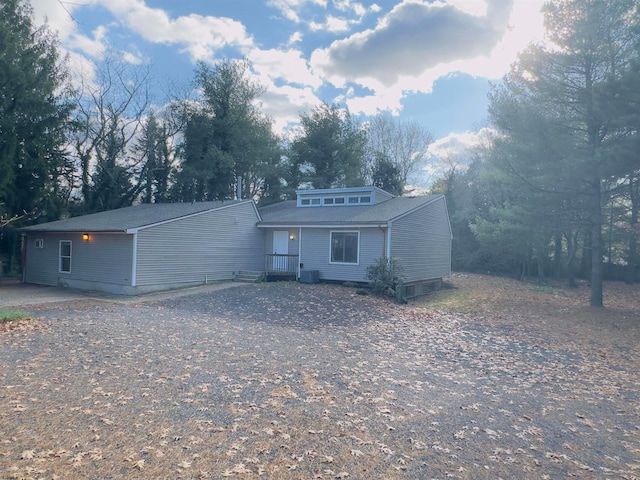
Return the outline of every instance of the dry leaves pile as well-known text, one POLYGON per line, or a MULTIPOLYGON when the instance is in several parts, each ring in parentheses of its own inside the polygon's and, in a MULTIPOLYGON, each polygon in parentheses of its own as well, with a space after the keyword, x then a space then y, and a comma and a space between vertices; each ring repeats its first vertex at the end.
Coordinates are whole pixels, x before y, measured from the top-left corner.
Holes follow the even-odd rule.
POLYGON ((326 285, 265 284, 137 305, 80 302, 40 307, 33 314, 46 320, 46 330, 6 332, 0 336, 0 478, 322 478, 453 478, 466 479, 527 478, 640 478, 640 356, 637 351, 640 316, 640 289, 623 285, 607 285, 609 308, 595 312, 582 305, 587 288, 542 287, 469 274, 452 278, 455 287, 406 306, 356 294, 352 289, 326 285))

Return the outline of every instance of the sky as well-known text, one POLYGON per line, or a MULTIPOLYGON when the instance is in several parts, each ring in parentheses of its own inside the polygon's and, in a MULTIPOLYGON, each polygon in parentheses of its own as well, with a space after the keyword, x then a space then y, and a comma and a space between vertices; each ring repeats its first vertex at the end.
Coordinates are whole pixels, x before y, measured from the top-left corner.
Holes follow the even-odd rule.
POLYGON ((50 28, 57 33, 61 50, 68 55, 70 69, 91 77, 98 62, 108 54, 134 65, 152 65, 154 86, 190 88, 196 61, 214 64, 225 59, 248 58, 258 81, 267 89, 262 98, 262 111, 274 118, 276 131, 281 132, 296 124, 301 113, 308 113, 323 101, 348 107, 351 113, 362 119, 386 110, 402 120, 419 122, 436 139, 430 148, 430 153, 446 155, 474 143, 478 131, 487 127, 487 98, 490 82, 499 82, 528 43, 543 39, 541 8, 544 0, 379 0, 374 2, 345 0, 31 0, 36 22, 47 21, 50 28))

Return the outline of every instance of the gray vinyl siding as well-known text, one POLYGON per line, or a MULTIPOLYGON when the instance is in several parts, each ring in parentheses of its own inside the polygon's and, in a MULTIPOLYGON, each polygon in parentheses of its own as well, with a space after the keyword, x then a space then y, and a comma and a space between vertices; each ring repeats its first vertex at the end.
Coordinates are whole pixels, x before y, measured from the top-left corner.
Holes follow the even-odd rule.
POLYGON ((127 286, 131 284, 131 264, 133 240, 131 235, 123 234, 97 234, 91 233, 89 241, 82 241, 82 233, 35 233, 26 235, 26 245, 27 249, 25 269, 25 282, 48 285, 90 288, 94 287, 98 290, 100 284, 127 286), (59 245, 61 240, 68 240, 72 241, 71 262, 71 271, 67 273, 59 273, 59 245), (35 239, 43 238, 44 244, 42 249, 35 248, 35 239))
POLYGON ((177 286, 184 284, 233 279, 233 273, 242 270, 262 270, 264 262, 264 232, 255 227, 258 219, 252 202, 245 202, 151 227, 138 232, 137 247, 136 286, 158 285, 177 286))
POLYGON ((361 228, 327 229, 303 228, 301 238, 301 255, 300 262, 304 264, 304 270, 318 270, 321 279, 326 280, 363 282, 367 282, 366 275, 366 268, 384 255, 385 232, 378 228, 361 228), (360 231, 359 246, 359 265, 330 264, 330 235, 332 231, 360 231))
POLYGON ((442 196, 441 198, 400 218, 392 223, 391 232, 391 257, 399 260, 402 266, 404 281, 410 282, 448 277, 451 273, 451 233, 445 201, 442 196))
POLYGON ((384 191, 376 190, 375 193, 375 204, 380 203, 391 199, 395 197, 393 195, 389 193, 384 191))

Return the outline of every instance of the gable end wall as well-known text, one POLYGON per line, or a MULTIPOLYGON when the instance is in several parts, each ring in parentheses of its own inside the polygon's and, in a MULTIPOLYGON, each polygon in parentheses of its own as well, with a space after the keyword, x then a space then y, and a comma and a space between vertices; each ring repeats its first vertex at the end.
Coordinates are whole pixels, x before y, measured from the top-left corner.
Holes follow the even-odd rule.
POLYGON ((177 287, 181 285, 209 281, 232 280, 234 272, 241 270, 262 270, 264 263, 264 232, 256 227, 258 218, 252 202, 245 202, 209 212, 140 230, 138 234, 137 245, 136 284, 138 291, 143 291, 145 286, 177 287))
POLYGON ((408 283, 417 281, 437 279, 451 276, 451 233, 445 201, 443 197, 426 206, 411 213, 393 222, 391 229, 391 257, 399 260, 402 266, 404 281, 408 283))
POLYGON ((91 233, 89 241, 83 241, 81 233, 28 233, 25 239, 27 251, 24 278, 25 282, 45 285, 92 289, 119 292, 131 284, 131 261, 133 249, 133 236, 123 233, 91 233), (72 244, 71 273, 59 273, 59 244, 60 240, 70 240, 72 244), (43 249, 35 248, 34 241, 40 238, 44 240, 43 249))

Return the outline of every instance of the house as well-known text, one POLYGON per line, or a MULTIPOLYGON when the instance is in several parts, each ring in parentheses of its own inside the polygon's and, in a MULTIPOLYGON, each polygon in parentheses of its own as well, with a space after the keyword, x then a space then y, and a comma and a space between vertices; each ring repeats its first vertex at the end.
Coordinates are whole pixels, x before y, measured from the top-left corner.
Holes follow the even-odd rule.
POLYGON ((286 201, 258 209, 252 200, 138 205, 24 228, 24 282, 106 291, 123 294, 138 294, 158 290, 202 284, 211 281, 234 279, 242 270, 272 276, 288 276, 310 282, 319 280, 367 282, 366 268, 380 258, 395 258, 402 267, 404 294, 410 296, 425 293, 437 282, 451 274, 451 231, 444 196, 396 197, 376 187, 298 190, 296 200, 286 201))
POLYGON ((131 295, 166 289, 197 285, 212 281, 231 279, 238 270, 260 270, 264 263, 264 234, 255 227, 260 217, 254 201, 240 201, 155 204, 144 204, 31 226, 23 228, 23 280, 27 283, 53 285, 131 295))
POLYGON ((320 280, 366 282, 366 268, 380 258, 395 258, 401 264, 405 296, 424 294, 432 288, 432 284, 451 274, 451 230, 444 196, 396 197, 376 187, 331 189, 297 190, 297 199, 268 206, 260 209, 261 220, 257 226, 266 232, 265 241, 266 254, 275 270, 295 267, 299 278, 304 276, 305 270, 317 272, 320 280))

